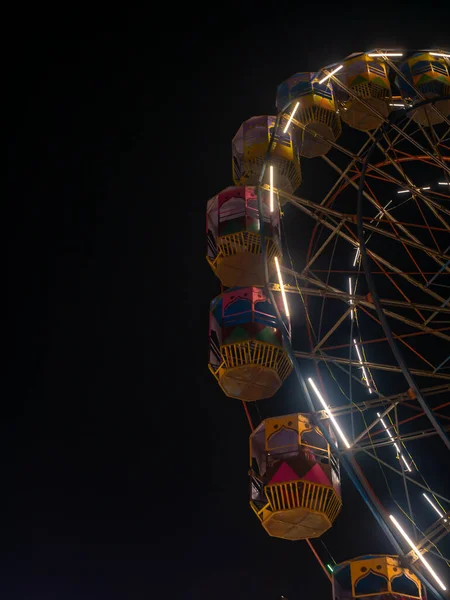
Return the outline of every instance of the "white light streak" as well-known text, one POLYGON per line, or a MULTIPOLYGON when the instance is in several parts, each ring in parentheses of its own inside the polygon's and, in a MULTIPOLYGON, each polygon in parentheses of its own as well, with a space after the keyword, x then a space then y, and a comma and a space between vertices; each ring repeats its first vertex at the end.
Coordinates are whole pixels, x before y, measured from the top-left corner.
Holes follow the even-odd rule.
POLYGON ((368 56, 371 57, 399 57, 403 56, 403 53, 388 52, 384 53, 385 52, 382 52, 378 53, 369 53, 368 56))
POLYGON ((429 186, 427 187, 423 187, 419 189, 423 190, 428 190, 432 188, 429 186))
POLYGON ((358 357, 363 373, 363 375, 366 381, 366 384, 370 394, 372 394, 372 390, 369 384, 369 378, 368 378, 366 370, 362 363, 362 358, 357 344, 355 338, 353 341, 355 346, 358 357))
POLYGON ((340 65, 336 68, 322 79, 322 80, 319 81, 319 84, 321 84, 331 77, 332 76, 342 68, 343 68, 343 65, 340 65))
POLYGON ((355 257, 353 264, 353 266, 355 266, 358 259, 359 258, 360 250, 359 245, 356 250, 355 257))
POLYGON ((404 463, 408 471, 411 472, 411 469, 403 454, 400 455, 400 456, 404 463))
POLYGON ((390 200, 377 214, 370 222, 370 224, 375 220, 380 219, 383 214, 386 210, 388 206, 392 203, 392 200, 390 200))
POLYGON ((438 182, 439 185, 448 185, 446 186, 450 185, 448 182, 438 182))
POLYGON ((403 193, 407 193, 411 191, 409 190, 401 190, 396 192, 399 194, 403 193))
POLYGON ((290 316, 289 311, 288 305, 283 282, 281 272, 278 261, 278 259, 275 255, 275 260, 276 268, 278 276, 280 288, 283 300, 285 311, 286 316, 288 317, 290 316))
POLYGON ((433 508, 438 514, 441 518, 444 518, 444 515, 430 499, 427 495, 428 494, 423 493, 423 495, 425 498, 433 508))
POLYGON ((389 106, 396 107, 406 108, 404 104, 396 103, 390 103, 389 106))
POLYGON ((406 467, 409 472, 411 472, 411 469, 403 455, 401 453, 399 448, 397 444, 393 441, 394 439, 389 429, 382 418, 380 417, 380 413, 377 413, 377 415, 380 419, 380 421, 385 429, 397 452, 399 456, 399 460, 401 458, 405 464, 406 467))
POLYGON ((336 420, 329 410, 327 406, 325 401, 316 385, 312 379, 313 378, 308 378, 308 382, 309 382, 317 397, 320 401, 328 416, 332 422, 334 426, 346 447, 350 449, 350 445, 336 420))
POLYGON ((446 591, 446 588, 444 584, 439 578, 428 562, 423 556, 395 518, 391 515, 389 517, 395 526, 402 535, 411 548, 421 561, 428 570, 443 591, 446 591))
POLYGON ((299 102, 297 102, 289 118, 284 130, 284 133, 286 133, 299 106, 299 102))
POLYGON ((273 167, 271 164, 269 168, 270 188, 270 212, 273 212, 274 206, 274 199, 273 180, 273 167))
MULTIPOLYGON (((350 296, 352 295, 352 282, 351 277, 348 278, 348 282, 349 292, 350 296)), ((352 321, 354 317, 353 310, 352 308, 350 312, 352 321)), ((353 305, 353 302, 351 298, 350 298, 349 303, 351 305, 353 305)))
POLYGON ((430 52, 430 55, 441 57, 448 58, 450 58, 450 55, 448 54, 440 53, 430 52))

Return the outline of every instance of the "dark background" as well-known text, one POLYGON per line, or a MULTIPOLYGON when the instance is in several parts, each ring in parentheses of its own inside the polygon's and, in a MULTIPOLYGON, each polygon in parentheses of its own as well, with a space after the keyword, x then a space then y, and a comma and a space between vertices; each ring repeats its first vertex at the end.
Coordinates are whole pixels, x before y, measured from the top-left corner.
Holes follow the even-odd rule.
MULTIPOLYGON (((268 538, 248 506, 248 425, 240 402, 224 397, 207 368, 208 302, 221 290, 205 259, 205 207, 208 199, 231 182, 230 142, 242 121, 254 115, 274 113, 275 87, 296 70, 316 70, 353 52, 379 47, 425 48, 448 45, 448 5, 434 1, 432 8, 406 3, 233 5, 220 8, 171 6, 95 14, 90 10, 24 11, 3 24, 9 40, 4 58, 7 106, 4 116, 9 132, 9 211, 3 225, 8 237, 8 301, 5 372, 0 439, 2 484, 0 598, 7 600, 99 600, 163 598, 229 599, 330 598, 330 586, 306 545, 268 538)), ((326 545, 338 561, 366 551, 391 551, 359 496, 343 475, 345 511, 326 545)), ((290 402, 297 389, 292 381, 278 395, 290 402)), ((316 543, 324 561, 331 562, 324 547, 316 543)))

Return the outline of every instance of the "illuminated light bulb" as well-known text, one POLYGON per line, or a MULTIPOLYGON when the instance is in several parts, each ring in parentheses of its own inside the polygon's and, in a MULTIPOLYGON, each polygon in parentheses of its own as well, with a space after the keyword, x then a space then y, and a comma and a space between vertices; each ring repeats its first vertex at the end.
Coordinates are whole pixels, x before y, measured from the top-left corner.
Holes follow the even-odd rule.
POLYGON ((323 83, 337 72, 342 68, 343 68, 343 65, 340 65, 336 68, 333 71, 327 75, 321 80, 320 79, 319 84, 321 84, 323 83))
POLYGON ((271 164, 269 168, 270 184, 270 212, 273 212, 274 204, 274 199, 273 180, 273 167, 271 164))
POLYGON ((428 562, 423 556, 415 545, 398 522, 391 514, 389 517, 395 526, 409 545, 414 552, 424 565, 444 592, 446 588, 442 581, 439 578, 428 562))
POLYGON ((291 114, 283 132, 286 133, 288 128, 291 123, 294 116, 299 106, 299 102, 297 102, 291 114))
POLYGON ((289 310, 283 282, 281 272, 278 261, 278 259, 275 255, 275 260, 276 268, 278 276, 280 288, 283 300, 285 311, 286 316, 289 317, 289 310))
POLYGON ((428 494, 423 493, 423 495, 429 503, 438 514, 441 518, 444 518, 444 515, 430 499, 427 495, 428 494))
POLYGON ((342 440, 344 444, 347 448, 350 448, 350 445, 336 420, 329 410, 327 406, 325 401, 316 385, 312 379, 313 378, 308 378, 308 382, 309 382, 317 397, 320 401, 328 416, 332 422, 334 426, 342 440))
POLYGON ((448 58, 450 58, 450 55, 448 54, 440 53, 430 52, 430 55, 441 57, 448 58))

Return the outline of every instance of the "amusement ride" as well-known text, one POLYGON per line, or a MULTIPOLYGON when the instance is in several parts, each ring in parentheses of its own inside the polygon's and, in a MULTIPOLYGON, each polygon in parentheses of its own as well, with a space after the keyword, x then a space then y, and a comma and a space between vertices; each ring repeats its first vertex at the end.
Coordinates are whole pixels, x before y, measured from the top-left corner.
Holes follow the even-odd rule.
MULTIPOLYGON (((407 51, 376 49, 353 54, 316 72, 298 72, 279 85, 276 94, 276 115, 256 115, 242 123, 232 141, 232 185, 217 193, 207 204, 207 261, 221 283, 221 293, 211 301, 209 328, 209 369, 226 396, 242 401, 251 430, 249 441, 250 507, 268 535, 290 541, 306 540, 331 584, 333 600, 449 598, 450 562, 440 548, 450 528, 450 501, 442 490, 429 488, 413 444, 432 444, 448 462, 450 415, 450 52, 440 49, 407 51), (367 554, 324 565, 311 540, 323 536, 338 518, 346 495, 341 492, 342 470, 357 489, 392 548, 392 554, 367 554), (258 402, 272 398, 288 377, 296 379, 295 412, 259 419, 258 402), (378 497, 381 486, 390 493, 395 510, 387 510, 378 497), (413 507, 419 503, 429 525, 421 529, 413 507), (395 476, 402 491, 401 500, 388 481, 395 476), (377 469, 366 467, 371 460, 377 469)), ((448 481, 450 469, 441 477, 448 481)))

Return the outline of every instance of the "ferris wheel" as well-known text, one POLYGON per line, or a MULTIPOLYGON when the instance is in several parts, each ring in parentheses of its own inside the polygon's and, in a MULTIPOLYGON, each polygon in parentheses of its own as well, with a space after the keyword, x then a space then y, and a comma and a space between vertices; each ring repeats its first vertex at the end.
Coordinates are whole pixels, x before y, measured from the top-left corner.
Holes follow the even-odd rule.
POLYGON ((431 444, 444 454, 450 450, 450 294, 450 54, 442 49, 407 51, 379 49, 353 54, 314 73, 297 72, 279 86, 276 95, 277 116, 255 116, 243 122, 232 142, 232 185, 215 195, 207 204, 207 260, 222 284, 222 292, 210 304, 209 367, 226 396, 242 400, 250 426, 250 507, 269 535, 288 540, 306 540, 316 555, 311 539, 322 537, 338 518, 345 498, 340 475, 344 469, 392 545, 393 554, 342 557, 342 562, 322 567, 332 583, 332 600, 426 598, 427 591, 437 598, 447 597, 450 563, 439 546, 450 529, 450 501, 441 490, 429 487, 415 451, 419 444, 431 444), (274 398, 273 417, 257 421, 257 402, 274 396, 288 376, 298 379, 298 412, 280 415, 274 398), (428 514, 428 528, 419 527, 413 508, 419 500, 428 514), (404 486, 401 500, 393 494, 388 481, 395 476, 404 486), (388 511, 379 499, 387 488, 394 509, 388 511), (369 458, 377 468, 366 467, 369 458))

